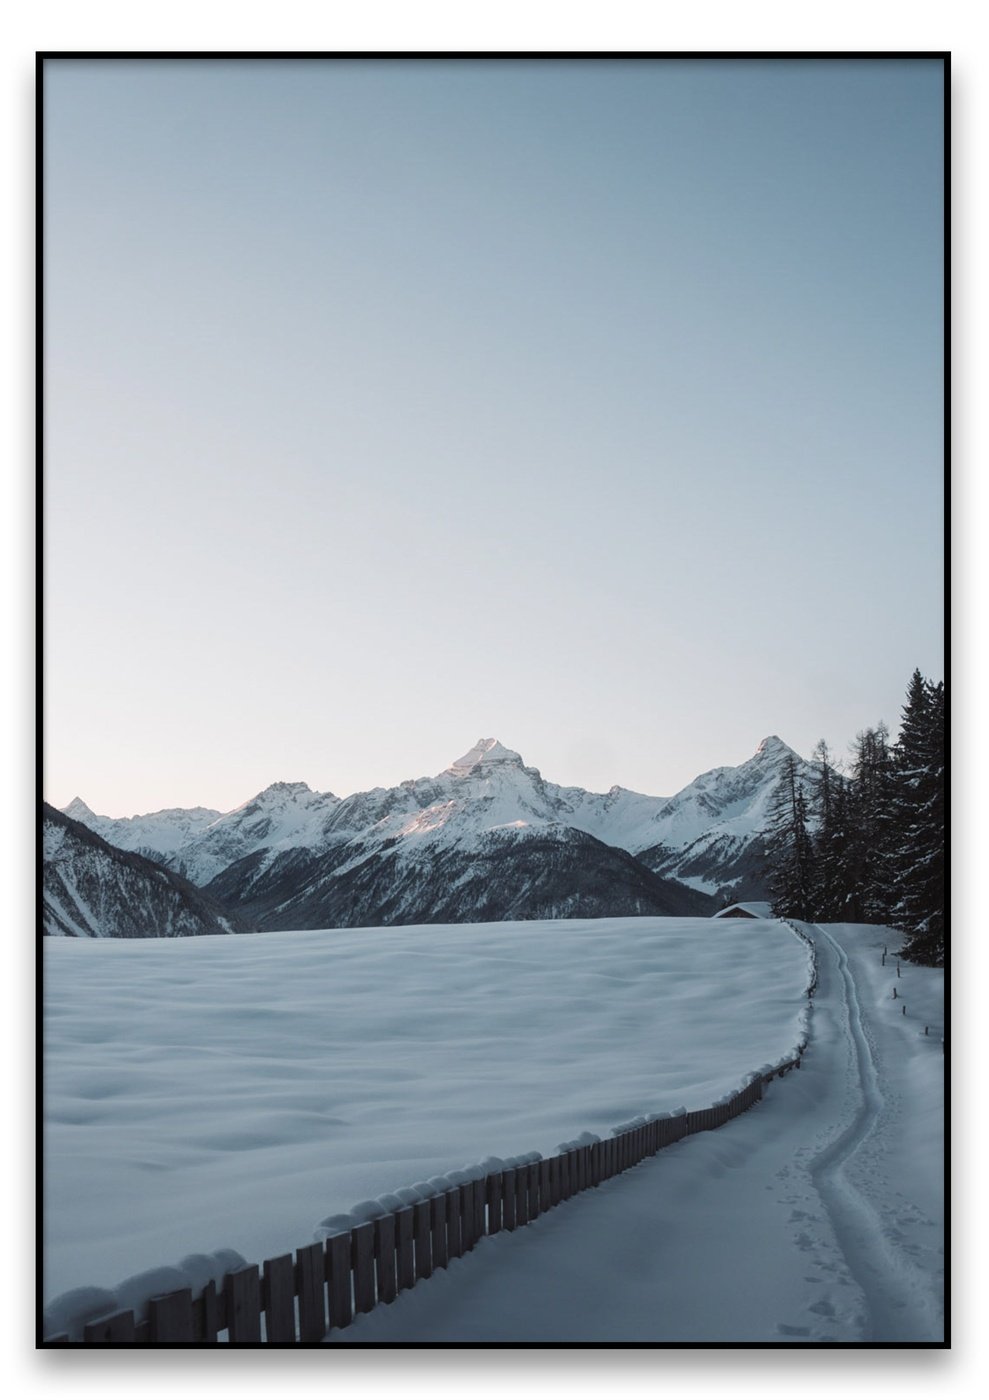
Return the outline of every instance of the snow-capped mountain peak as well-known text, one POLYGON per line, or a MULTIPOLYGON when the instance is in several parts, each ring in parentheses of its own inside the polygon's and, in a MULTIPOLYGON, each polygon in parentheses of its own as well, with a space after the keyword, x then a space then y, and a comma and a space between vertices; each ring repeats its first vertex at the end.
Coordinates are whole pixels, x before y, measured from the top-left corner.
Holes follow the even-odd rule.
MULTIPOLYGON (((294 782, 276 781, 229 812, 218 815, 218 822, 228 823, 230 818, 239 813, 247 813, 262 809, 280 808, 312 796, 325 796, 315 794, 306 782, 294 782)), ((324 794, 331 798, 333 794, 324 794)))
POLYGON ((96 815, 88 805, 80 797, 75 796, 67 806, 62 809, 63 814, 74 820, 80 821, 91 827, 96 815))
POLYGON ((453 763, 445 772, 455 776, 464 776, 479 765, 488 765, 504 763, 519 767, 524 766, 521 755, 503 745, 495 738, 482 738, 464 755, 453 763))
POLYGON ((776 735, 770 735, 763 739, 757 747, 754 757, 761 757, 772 760, 778 758, 783 758, 792 754, 795 758, 799 756, 776 735))

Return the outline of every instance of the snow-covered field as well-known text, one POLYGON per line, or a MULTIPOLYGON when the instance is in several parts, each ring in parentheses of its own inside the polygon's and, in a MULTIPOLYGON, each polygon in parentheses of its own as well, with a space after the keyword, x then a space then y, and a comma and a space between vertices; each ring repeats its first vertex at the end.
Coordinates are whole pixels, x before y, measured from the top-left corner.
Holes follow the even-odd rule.
POLYGON ((639 1113, 705 1106, 740 1086, 749 1072, 788 1057, 807 1024, 808 949, 779 922, 624 919, 412 927, 161 940, 44 940, 45 1136, 45 1297, 84 1285, 113 1287, 137 1272, 228 1246, 253 1262, 309 1242, 324 1218, 365 1200, 487 1157, 550 1151, 585 1130, 601 1133, 639 1113))

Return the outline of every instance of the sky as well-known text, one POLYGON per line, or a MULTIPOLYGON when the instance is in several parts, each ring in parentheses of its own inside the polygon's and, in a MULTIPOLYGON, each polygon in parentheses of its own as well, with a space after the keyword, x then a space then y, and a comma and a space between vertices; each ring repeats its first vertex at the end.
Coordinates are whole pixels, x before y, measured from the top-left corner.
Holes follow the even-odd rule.
POLYGON ((940 63, 911 61, 47 62, 44 140, 44 536, 45 796, 62 806, 77 794, 108 816, 200 804, 228 810, 276 779, 343 794, 441 770, 482 736, 496 736, 554 781, 671 794, 709 767, 742 762, 772 732, 806 755, 823 735, 841 755, 857 730, 884 718, 895 731, 911 670, 943 675, 942 78, 940 63))

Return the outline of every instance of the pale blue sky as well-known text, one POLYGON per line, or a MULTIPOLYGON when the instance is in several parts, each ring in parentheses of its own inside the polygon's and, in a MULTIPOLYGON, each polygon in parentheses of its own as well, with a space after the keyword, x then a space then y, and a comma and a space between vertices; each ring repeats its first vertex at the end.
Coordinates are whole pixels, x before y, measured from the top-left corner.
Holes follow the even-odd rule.
POLYGON ((772 731, 806 754, 822 734, 841 752, 856 730, 883 717, 895 728, 910 670, 942 675, 942 68, 934 62, 85 63, 46 64, 46 795, 61 806, 77 793, 111 816, 197 802, 227 809, 278 778, 344 793, 439 770, 483 735, 496 735, 557 781, 670 794, 708 766, 742 761, 772 731))

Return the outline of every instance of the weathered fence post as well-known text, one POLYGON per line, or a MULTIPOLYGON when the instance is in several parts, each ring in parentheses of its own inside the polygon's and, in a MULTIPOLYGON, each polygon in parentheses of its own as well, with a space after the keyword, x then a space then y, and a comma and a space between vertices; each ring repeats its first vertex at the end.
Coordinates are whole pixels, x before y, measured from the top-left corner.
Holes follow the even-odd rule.
POLYGON ((431 1198, 430 1203, 432 1259, 433 1269, 446 1268, 448 1261, 446 1203, 446 1197, 442 1193, 431 1198))
POLYGON ((478 1194, 483 1195, 486 1185, 484 1181, 474 1180, 460 1185, 458 1189, 460 1200, 462 1248, 464 1253, 472 1251, 478 1237, 475 1230, 475 1201, 478 1194))
POLYGON ((352 1231, 353 1250, 354 1304, 355 1313, 371 1312, 375 1304, 374 1229, 373 1223, 369 1222, 355 1227, 352 1231))
POLYGON ((396 1220, 394 1214, 388 1214, 377 1219, 374 1223, 374 1248, 378 1301, 386 1303, 392 1302, 397 1295, 396 1254, 396 1220))
POLYGON ((347 1231, 333 1236, 327 1241, 326 1264, 329 1289, 330 1316, 329 1323, 331 1327, 344 1328, 350 1325, 353 1317, 351 1288, 352 1258, 352 1245, 351 1232, 347 1231))
POLYGON ((323 1242, 318 1242, 308 1246, 301 1247, 296 1250, 296 1278, 299 1306, 300 1341, 307 1343, 320 1341, 326 1334, 327 1328, 324 1286, 326 1265, 323 1242))
POLYGON ((475 1241, 483 1238, 486 1232, 486 1205, 485 1194, 479 1182, 475 1182, 475 1188, 473 1194, 473 1230, 475 1241))
POLYGON ((502 1190, 501 1194, 502 1216, 502 1229, 513 1231, 516 1227, 516 1168, 505 1168, 502 1173, 502 1190))
POLYGON ((528 1165, 523 1165, 515 1169, 515 1203, 516 1225, 521 1226, 527 1224, 529 1219, 528 1204, 528 1165))
POLYGON ((528 1165, 527 1172, 527 1216, 529 1221, 534 1221, 540 1215, 539 1190, 539 1162, 533 1162, 528 1165))
MULTIPOLYGON (((148 1307, 149 1335, 151 1342, 157 1345, 166 1344, 191 1344, 194 1340, 191 1287, 149 1299, 148 1307)), ((258 1300, 258 1339, 260 1339, 260 1329, 259 1324, 260 1308, 258 1300)), ((257 1266, 252 1266, 255 1283, 257 1278, 257 1266)), ((235 1340, 231 1331, 231 1341, 235 1340)))
POLYGON ((400 1291, 413 1287, 415 1282, 415 1271, 413 1245, 413 1233, 414 1211, 411 1205, 395 1211, 395 1218, 397 1277, 397 1286, 400 1291))
POLYGON ((414 1233, 416 1281, 430 1277, 432 1272, 430 1204, 428 1200, 417 1202, 414 1207, 414 1233))
MULTIPOLYGON (((261 1342, 259 1269, 257 1265, 249 1265, 226 1275, 226 1308, 229 1339, 231 1344, 261 1342)), ((154 1340, 154 1324, 152 1324, 152 1340, 154 1340)))
POLYGON ((446 1195, 447 1235, 447 1253, 449 1259, 460 1258, 463 1253, 462 1230, 462 1221, 459 1186, 454 1186, 446 1195))
POLYGON ((503 1227, 502 1194, 502 1172, 493 1172, 488 1174, 483 1185, 483 1190, 486 1197, 488 1234, 498 1233, 503 1227))
POLYGON ((271 1344, 293 1343, 296 1339, 294 1269, 292 1253, 263 1261, 262 1292, 265 1317, 265 1329, 267 1342, 271 1344))
POLYGON ((562 1198, 561 1161, 559 1154, 550 1158, 548 1163, 549 1175, 549 1197, 552 1207, 558 1206, 562 1198))

